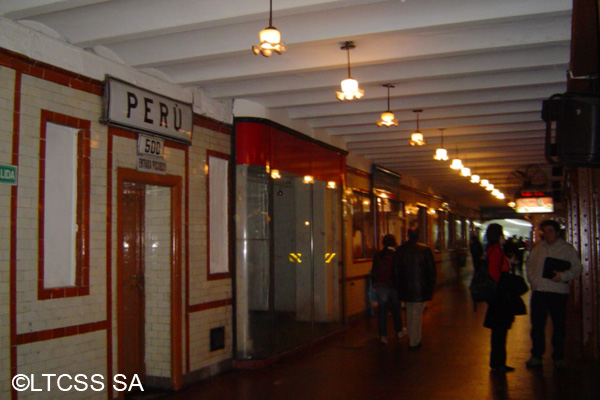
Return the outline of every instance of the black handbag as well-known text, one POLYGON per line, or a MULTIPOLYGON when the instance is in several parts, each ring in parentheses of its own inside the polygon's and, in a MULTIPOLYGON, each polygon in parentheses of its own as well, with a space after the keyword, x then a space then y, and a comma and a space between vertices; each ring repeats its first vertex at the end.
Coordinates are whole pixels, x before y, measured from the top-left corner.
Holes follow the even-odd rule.
POLYGON ((473 302, 492 302, 496 296, 498 284, 490 276, 488 270, 488 262, 487 258, 480 261, 480 264, 475 271, 471 280, 469 287, 470 292, 473 302))

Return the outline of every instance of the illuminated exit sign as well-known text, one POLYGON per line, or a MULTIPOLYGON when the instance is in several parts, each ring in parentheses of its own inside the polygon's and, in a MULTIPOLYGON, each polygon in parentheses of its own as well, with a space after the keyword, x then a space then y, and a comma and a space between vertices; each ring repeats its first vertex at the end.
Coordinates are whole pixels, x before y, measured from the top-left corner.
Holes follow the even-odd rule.
POLYGON ((17 185, 17 167, 12 165, 0 164, 0 183, 3 184, 13 185, 17 185))

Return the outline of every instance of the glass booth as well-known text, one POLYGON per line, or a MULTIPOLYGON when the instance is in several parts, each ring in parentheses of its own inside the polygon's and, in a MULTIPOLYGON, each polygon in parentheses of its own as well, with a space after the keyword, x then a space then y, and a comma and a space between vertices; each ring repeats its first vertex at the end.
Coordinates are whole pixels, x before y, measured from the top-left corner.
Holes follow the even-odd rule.
POLYGON ((331 158, 346 161, 341 155, 289 133, 279 127, 254 123, 250 124, 237 121, 236 126, 236 209, 235 213, 236 231, 236 269, 235 294, 236 316, 236 359, 243 360, 267 358, 312 340, 340 328, 342 319, 341 209, 341 163, 331 163, 331 158), (264 145, 264 159, 248 157, 243 147, 249 143, 264 145), (329 157, 321 158, 324 150, 332 153, 329 157), (247 140, 251 135, 260 141, 247 140), (290 151, 284 157, 281 151, 290 151))

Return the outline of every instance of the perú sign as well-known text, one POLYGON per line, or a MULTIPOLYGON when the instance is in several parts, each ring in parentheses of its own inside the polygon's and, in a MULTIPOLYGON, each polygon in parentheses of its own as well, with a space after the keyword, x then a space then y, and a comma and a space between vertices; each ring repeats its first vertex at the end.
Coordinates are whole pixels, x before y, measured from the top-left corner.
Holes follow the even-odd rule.
POLYGON ((185 103, 139 88, 111 77, 106 77, 105 96, 106 122, 110 125, 114 125, 139 131, 157 134, 167 138, 191 145, 191 139, 193 123, 193 110, 191 104, 185 103))

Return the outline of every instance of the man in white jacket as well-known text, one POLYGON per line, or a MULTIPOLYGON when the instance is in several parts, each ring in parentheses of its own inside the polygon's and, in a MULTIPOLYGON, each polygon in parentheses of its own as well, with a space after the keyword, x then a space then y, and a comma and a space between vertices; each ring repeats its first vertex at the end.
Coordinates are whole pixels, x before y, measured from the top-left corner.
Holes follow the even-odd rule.
POLYGON ((542 357, 545 351, 545 324, 549 313, 551 318, 553 327, 552 340, 553 352, 552 356, 556 367, 563 369, 566 365, 564 358, 565 354, 566 319, 568 295, 570 290, 568 282, 578 277, 582 272, 583 268, 578 254, 574 247, 560 237, 560 226, 555 220, 545 220, 540 225, 544 240, 535 246, 527 262, 527 277, 532 290, 530 309, 532 346, 531 357, 526 364, 529 368, 542 366, 542 357), (546 258, 552 258, 566 261, 570 264, 569 268, 562 272, 554 271, 551 278, 544 278, 543 274, 546 258))

